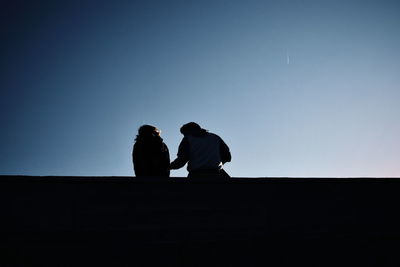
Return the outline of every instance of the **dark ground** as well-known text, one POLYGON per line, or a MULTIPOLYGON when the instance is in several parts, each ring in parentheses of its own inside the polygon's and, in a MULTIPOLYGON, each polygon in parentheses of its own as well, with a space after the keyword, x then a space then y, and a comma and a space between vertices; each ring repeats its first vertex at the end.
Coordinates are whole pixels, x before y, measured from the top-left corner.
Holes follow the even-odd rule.
POLYGON ((177 178, 165 180, 157 178, 145 179, 121 177, 38 177, 0 176, 1 211, 0 266, 218 266, 296 266, 300 264, 312 266, 400 266, 400 216, 399 212, 400 194, 400 179, 309 179, 291 178, 236 179, 226 182, 203 181, 199 183, 177 178))

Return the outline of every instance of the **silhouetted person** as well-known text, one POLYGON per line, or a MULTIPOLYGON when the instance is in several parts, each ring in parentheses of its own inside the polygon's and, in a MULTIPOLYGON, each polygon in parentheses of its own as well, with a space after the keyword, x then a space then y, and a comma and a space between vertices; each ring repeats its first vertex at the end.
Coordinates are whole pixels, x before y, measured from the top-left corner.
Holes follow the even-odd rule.
POLYGON ((164 176, 169 177, 170 173, 169 167, 170 161, 169 153, 167 145, 163 141, 163 140, 160 136, 160 131, 156 127, 149 125, 144 125, 139 128, 138 133, 135 140, 136 141, 133 147, 132 156, 133 163, 136 176, 164 176))
POLYGON ((203 177, 205 176, 210 177, 229 178, 229 175, 222 169, 222 165, 231 161, 231 155, 229 148, 221 138, 217 134, 210 133, 206 130, 201 128, 197 123, 191 122, 181 126, 180 131, 184 136, 179 146, 177 157, 170 165, 171 169, 178 169, 182 167, 187 163, 188 177, 191 178, 203 177))

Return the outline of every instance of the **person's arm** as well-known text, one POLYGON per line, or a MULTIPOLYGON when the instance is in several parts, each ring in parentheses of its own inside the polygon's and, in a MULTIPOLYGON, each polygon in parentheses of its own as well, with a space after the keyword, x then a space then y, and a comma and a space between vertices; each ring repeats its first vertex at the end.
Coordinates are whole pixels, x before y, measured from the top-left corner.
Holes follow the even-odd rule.
POLYGON ((178 169, 183 167, 189 160, 189 149, 190 149, 188 141, 186 137, 184 137, 181 142, 178 149, 177 157, 170 165, 170 169, 178 169))
POLYGON ((165 173, 169 178, 170 174, 170 157, 168 148, 166 144, 164 142, 163 144, 163 164, 164 162, 163 166, 165 167, 165 173))
POLYGON ((224 164, 231 161, 231 155, 229 147, 226 144, 222 139, 221 137, 220 140, 220 150, 221 160, 223 164, 224 164))

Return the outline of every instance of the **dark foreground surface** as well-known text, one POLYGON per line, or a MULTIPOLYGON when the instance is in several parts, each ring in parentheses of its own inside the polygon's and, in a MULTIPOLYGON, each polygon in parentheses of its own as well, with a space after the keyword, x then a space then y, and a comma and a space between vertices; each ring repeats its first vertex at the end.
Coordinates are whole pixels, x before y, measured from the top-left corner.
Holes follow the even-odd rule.
POLYGON ((1 210, 0 266, 296 266, 302 264, 308 266, 400 266, 400 179, 288 179, 284 178, 246 179, 233 179, 227 182, 191 182, 184 179, 142 179, 122 177, 107 178, 51 177, 35 177, 1 176, 0 180, 1 210))

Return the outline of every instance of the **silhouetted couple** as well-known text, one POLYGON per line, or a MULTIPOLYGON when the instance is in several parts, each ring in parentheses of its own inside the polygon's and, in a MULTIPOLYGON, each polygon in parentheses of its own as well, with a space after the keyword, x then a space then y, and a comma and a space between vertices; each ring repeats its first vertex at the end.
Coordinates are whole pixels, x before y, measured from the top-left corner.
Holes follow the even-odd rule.
POLYGON ((180 131, 184 136, 179 146, 177 157, 171 164, 170 160, 168 148, 161 137, 160 132, 156 127, 148 125, 142 125, 139 129, 133 149, 132 156, 134 168, 136 176, 160 176, 169 177, 170 169, 177 169, 182 168, 187 162, 188 178, 210 177, 221 178, 229 178, 229 176, 222 168, 223 164, 231 161, 231 155, 229 148, 219 136, 201 128, 197 123, 191 122, 182 126, 180 131))

